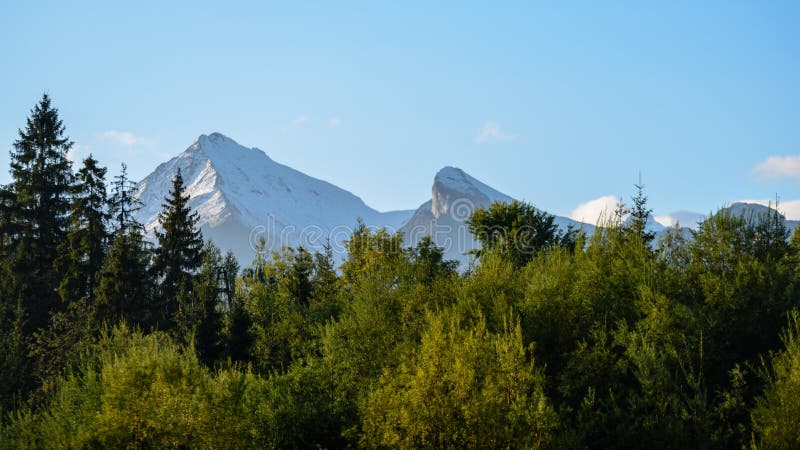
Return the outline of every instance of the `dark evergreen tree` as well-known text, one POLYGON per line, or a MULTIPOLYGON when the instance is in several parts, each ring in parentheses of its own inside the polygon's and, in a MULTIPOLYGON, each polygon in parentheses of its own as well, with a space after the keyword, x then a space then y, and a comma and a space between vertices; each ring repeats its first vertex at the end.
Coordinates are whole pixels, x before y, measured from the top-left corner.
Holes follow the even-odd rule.
POLYGON ((652 209, 648 208, 647 203, 648 199, 644 192, 644 186, 640 180, 635 186, 636 190, 636 194, 632 199, 632 207, 626 212, 630 214, 630 218, 625 227, 633 234, 640 237, 644 243, 649 245, 655 239, 655 232, 646 230, 648 220, 652 214, 652 209))
POLYGON ((0 189, 0 255, 6 257, 13 253, 13 243, 14 239, 17 235, 14 219, 14 214, 16 203, 14 193, 11 186, 2 186, 0 189))
POLYGON ((97 320, 111 324, 123 321, 147 328, 153 323, 153 284, 148 265, 150 258, 150 254, 139 229, 130 227, 124 234, 118 231, 109 247, 107 256, 98 277, 97 296, 97 320))
POLYGON ((42 394, 51 388, 57 376, 68 366, 75 363, 94 335, 96 310, 95 295, 98 275, 103 265, 107 243, 107 203, 105 181, 106 170, 91 155, 83 161, 83 166, 78 172, 71 190, 71 201, 69 230, 65 240, 59 246, 59 254, 55 261, 55 269, 64 275, 57 290, 63 302, 63 309, 52 314, 47 328, 35 333, 31 354, 35 358, 34 373, 42 394))
POLYGON ((198 215, 188 206, 189 196, 184 193, 183 179, 179 169, 173 180, 173 185, 163 205, 163 209, 159 217, 162 230, 156 232, 159 245, 154 252, 153 269, 158 280, 158 295, 160 306, 158 314, 160 315, 159 325, 170 327, 175 324, 176 314, 182 311, 185 301, 191 298, 192 277, 202 262, 202 235, 197 226, 198 215))
POLYGON ((239 264, 231 251, 227 251, 223 266, 224 265, 228 279, 228 285, 230 289, 228 301, 229 308, 226 320, 226 354, 233 362, 246 362, 250 361, 250 351, 253 341, 253 337, 251 332, 252 320, 249 313, 246 308, 244 296, 237 295, 236 283, 237 275, 239 271, 239 264))
POLYGON ((93 305, 98 274, 103 265, 107 244, 107 222, 108 218, 105 180, 106 168, 98 165, 98 161, 91 156, 83 160, 83 167, 78 171, 75 184, 72 189, 72 201, 70 217, 70 229, 65 240, 59 247, 59 254, 55 265, 64 276, 59 287, 59 293, 64 303, 86 300, 89 306, 93 305))
POLYGON ((112 193, 109 199, 109 214, 111 232, 109 248, 97 286, 98 321, 111 324, 123 321, 148 329, 154 323, 154 296, 153 281, 149 267, 151 253, 143 235, 144 227, 135 219, 135 214, 143 205, 135 196, 135 185, 127 176, 127 167, 123 162, 120 174, 114 177, 112 184, 112 193))
POLYGON ((225 255, 222 267, 224 268, 228 291, 225 298, 226 308, 229 312, 235 295, 236 281, 239 270, 239 265, 232 251, 228 250, 225 255))
MULTIPOLYGON (((65 127, 46 93, 32 111, 25 128, 18 131, 19 137, 14 143, 14 149, 11 153, 11 170, 12 182, 9 189, 14 199, 6 204, 11 206, 7 222, 13 223, 13 232, 9 240, 14 251, 14 255, 7 255, 12 259, 11 270, 14 280, 14 293, 23 303, 26 316, 26 329, 33 330, 47 325, 51 312, 58 309, 59 297, 57 292, 60 276, 53 269, 58 247, 66 238, 69 208, 69 191, 72 177, 71 164, 66 156, 73 143, 64 135, 65 127)), ((6 194, 3 200, 9 200, 6 194)))
POLYGON ((252 319, 246 308, 245 301, 242 297, 234 296, 231 302, 231 310, 228 318, 227 347, 227 355, 235 362, 250 362, 250 352, 253 342, 253 336, 251 331, 252 323, 252 319))
POLYGON ((136 184, 127 177, 127 166, 124 162, 121 167, 121 173, 117 175, 112 183, 112 194, 109 202, 111 219, 113 223, 114 233, 119 233, 124 234, 132 228, 141 229, 142 225, 135 218, 135 213, 143 207, 142 203, 135 195, 136 184))
POLYGON ((220 269, 224 269, 224 263, 219 249, 209 240, 203 248, 203 260, 201 268, 196 279, 195 291, 198 299, 198 321, 195 332, 195 347, 201 359, 207 364, 212 364, 219 359, 224 348, 222 337, 223 331, 223 317, 222 310, 225 306, 221 301, 220 284, 224 284, 224 280, 219 280, 220 269))
POLYGON ((18 395, 31 383, 27 378, 29 374, 28 368, 29 364, 27 356, 27 345, 28 337, 25 333, 25 314, 21 299, 15 304, 7 303, 4 297, 0 318, 1 331, 0 336, 0 412, 7 411, 21 403, 18 395))

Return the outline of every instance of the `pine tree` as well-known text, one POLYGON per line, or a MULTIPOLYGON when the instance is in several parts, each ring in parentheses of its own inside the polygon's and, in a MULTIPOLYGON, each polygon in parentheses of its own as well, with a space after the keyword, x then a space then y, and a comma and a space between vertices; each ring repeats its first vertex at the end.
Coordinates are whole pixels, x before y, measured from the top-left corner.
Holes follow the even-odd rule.
POLYGON ((11 153, 11 168, 12 182, 10 188, 13 198, 9 221, 13 223, 13 233, 9 239, 14 251, 11 271, 15 279, 14 293, 24 302, 27 318, 27 330, 34 330, 46 325, 51 312, 58 308, 59 298, 56 289, 61 278, 53 268, 59 244, 66 239, 69 208, 69 191, 72 177, 71 164, 66 156, 73 143, 64 135, 65 129, 56 108, 52 107, 50 98, 45 94, 32 111, 25 128, 18 131, 19 137, 14 143, 14 149, 11 153))
POLYGON ((220 310, 224 305, 220 304, 218 276, 223 265, 223 261, 220 250, 209 240, 204 247, 202 267, 197 277, 195 289, 198 299, 199 314, 197 326, 195 333, 195 346, 201 359, 207 364, 211 364, 219 358, 223 349, 222 333, 223 329, 223 316, 220 310))
POLYGON ((65 239, 59 246, 59 253, 54 263, 56 271, 64 275, 57 289, 63 303, 63 309, 51 314, 47 328, 36 332, 30 353, 35 359, 34 374, 41 386, 40 392, 46 392, 53 384, 58 376, 69 363, 74 361, 91 340, 96 329, 94 322, 96 315, 95 292, 99 273, 103 265, 107 243, 107 205, 105 181, 106 170, 90 155, 83 163, 70 190, 72 199, 69 221, 69 230, 65 239))
POLYGON ((158 294, 161 305, 161 317, 160 324, 168 327, 174 325, 176 315, 182 308, 182 298, 192 297, 186 289, 191 289, 191 283, 194 273, 202 264, 202 234, 197 228, 198 215, 188 207, 189 196, 184 193, 183 179, 179 169, 173 180, 173 185, 163 206, 159 219, 162 230, 156 232, 159 246, 156 248, 153 263, 153 268, 158 279, 158 294))
POLYGON ((110 324, 117 323, 123 320, 130 324, 147 328, 153 324, 152 315, 153 284, 148 265, 150 258, 150 253, 146 247, 141 231, 136 228, 130 228, 124 233, 117 232, 110 246, 103 267, 98 276, 97 297, 97 319, 110 324))
POLYGON ((91 156, 83 160, 83 167, 78 171, 72 191, 72 201, 70 217, 70 229, 65 240, 60 246, 56 266, 64 275, 59 288, 59 294, 65 303, 85 300, 90 307, 93 303, 98 273, 102 267, 107 245, 107 203, 105 181, 106 168, 99 166, 98 161, 91 156))
POLYGON ((112 182, 113 190, 112 195, 109 201, 111 218, 113 222, 114 232, 124 234, 129 230, 133 228, 142 229, 142 225, 136 220, 134 214, 142 208, 143 204, 135 195, 136 184, 127 177, 127 165, 123 162, 120 174, 116 176, 114 182, 112 182))
POLYGON ((636 194, 632 199, 633 204, 629 211, 630 215, 630 221, 627 225, 628 230, 635 235, 640 236, 643 242, 648 245, 655 239, 655 232, 646 230, 648 220, 652 214, 652 209, 647 207, 647 197, 644 192, 644 186, 640 179, 639 183, 635 184, 636 194))

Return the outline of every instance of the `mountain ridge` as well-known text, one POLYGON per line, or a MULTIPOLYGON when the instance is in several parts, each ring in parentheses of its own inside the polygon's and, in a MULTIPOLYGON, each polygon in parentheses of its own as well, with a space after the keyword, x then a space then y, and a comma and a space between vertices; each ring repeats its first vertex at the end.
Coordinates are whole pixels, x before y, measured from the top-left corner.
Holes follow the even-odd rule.
POLYGON ((199 218, 198 224, 206 237, 231 248, 242 263, 249 262, 255 255, 255 245, 262 236, 268 244, 268 250, 277 250, 284 246, 304 245, 313 250, 320 250, 325 244, 323 237, 338 227, 351 229, 359 219, 371 226, 386 226, 397 230, 412 212, 408 211, 380 212, 367 206, 359 197, 326 181, 313 177, 274 161, 261 149, 243 147, 234 140, 219 133, 202 134, 180 154, 161 164, 150 174, 137 184, 136 196, 146 205, 136 216, 144 224, 149 237, 158 227, 158 213, 171 185, 171 181, 179 167, 185 181, 186 193, 190 195, 189 206, 198 212, 199 218))
MULTIPOLYGON (((416 209, 380 212, 370 207, 358 196, 329 182, 309 175, 275 161, 264 151, 255 147, 249 148, 218 132, 201 135, 181 153, 156 167, 154 171, 137 184, 136 195, 145 205, 137 214, 137 219, 144 224, 148 237, 154 240, 154 232, 158 227, 158 216, 175 174, 180 168, 190 199, 188 205, 199 214, 198 224, 206 238, 210 238, 224 250, 231 249, 242 264, 247 264, 255 258, 257 244, 263 237, 266 251, 275 251, 282 247, 303 245, 310 250, 321 250, 329 243, 338 262, 344 258, 346 250, 342 244, 350 235, 359 219, 372 228, 385 228, 403 233, 405 245, 414 245, 425 236, 431 236, 437 245, 444 248, 446 258, 455 259, 466 265, 470 260, 468 252, 481 246, 469 232, 466 221, 476 208, 487 208, 493 201, 510 202, 514 198, 491 187, 457 167, 445 166, 434 175, 431 196, 416 209)), ((649 218, 647 228, 660 234, 664 232, 679 218, 677 214, 649 218)), ((555 222, 563 231, 569 227, 581 228, 590 235, 596 226, 556 215, 555 222)), ((738 202, 725 207, 738 214, 748 211, 764 212, 768 207, 759 204, 738 202)), ((691 219, 690 229, 702 215, 681 210, 680 217, 691 219)), ((794 229, 799 222, 787 220, 787 227, 794 229)))

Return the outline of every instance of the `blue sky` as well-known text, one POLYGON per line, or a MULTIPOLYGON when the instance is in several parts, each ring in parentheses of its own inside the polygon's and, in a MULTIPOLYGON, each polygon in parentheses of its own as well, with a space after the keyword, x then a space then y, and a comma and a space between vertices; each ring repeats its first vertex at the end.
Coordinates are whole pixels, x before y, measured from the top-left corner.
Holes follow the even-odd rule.
MULTIPOLYGON (((348 189, 379 210, 415 208, 429 197, 433 175, 444 165, 455 165, 503 192, 564 216, 583 203, 609 194, 629 198, 640 171, 656 213, 686 210, 705 212, 739 199, 800 199, 800 2, 561 2, 557 5, 531 2, 422 2, 399 5, 394 2, 261 2, 245 3, 165 2, 92 3, 42 2, 5 2, 0 21, 0 144, 0 167, 7 168, 8 152, 31 107, 46 90, 55 99, 80 158, 91 152, 115 172, 122 160, 137 180, 190 145, 199 134, 220 131, 247 146, 260 147, 275 160, 348 189)), ((10 180, 6 170, 1 170, 0 183, 10 180)))

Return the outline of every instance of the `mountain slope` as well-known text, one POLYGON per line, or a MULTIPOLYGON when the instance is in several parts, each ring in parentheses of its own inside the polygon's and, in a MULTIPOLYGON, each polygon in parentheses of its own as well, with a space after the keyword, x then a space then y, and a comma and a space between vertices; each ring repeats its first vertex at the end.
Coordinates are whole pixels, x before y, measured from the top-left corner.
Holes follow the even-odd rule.
MULTIPOLYGON (((736 202, 725 207, 720 211, 726 211, 735 216, 742 216, 746 218, 755 217, 760 215, 769 213, 775 209, 760 204, 743 202, 736 202)), ((791 233, 800 225, 800 221, 789 220, 785 220, 785 216, 779 212, 780 216, 784 218, 786 227, 791 233)))
MULTIPOLYGON (((446 258, 460 261, 463 269, 471 258, 466 253, 481 246, 470 233, 466 222, 475 209, 489 207, 494 201, 511 202, 513 198, 488 186, 460 169, 452 167, 445 167, 438 172, 434 178, 431 199, 420 206, 409 220, 400 230, 404 234, 406 245, 414 245, 426 236, 430 236, 437 245, 444 248, 446 258)), ((556 216, 555 223, 564 230, 571 225, 577 229, 582 226, 588 233, 595 228, 591 225, 584 224, 565 217, 556 216)))
POLYGON ((146 206, 136 215, 151 236, 158 224, 158 215, 175 173, 180 168, 190 196, 189 206, 198 212, 200 226, 206 239, 213 239, 222 249, 232 249, 242 264, 248 264, 255 256, 255 244, 263 237, 266 241, 268 250, 276 250, 283 246, 303 245, 312 249, 321 249, 329 237, 335 254, 344 254, 341 241, 347 238, 359 218, 370 226, 386 226, 395 230, 411 216, 412 211, 379 212, 366 205, 359 197, 330 183, 312 177, 274 161, 261 150, 242 146, 222 134, 213 133, 209 135, 202 135, 180 155, 160 165, 137 185, 137 196, 146 206))

